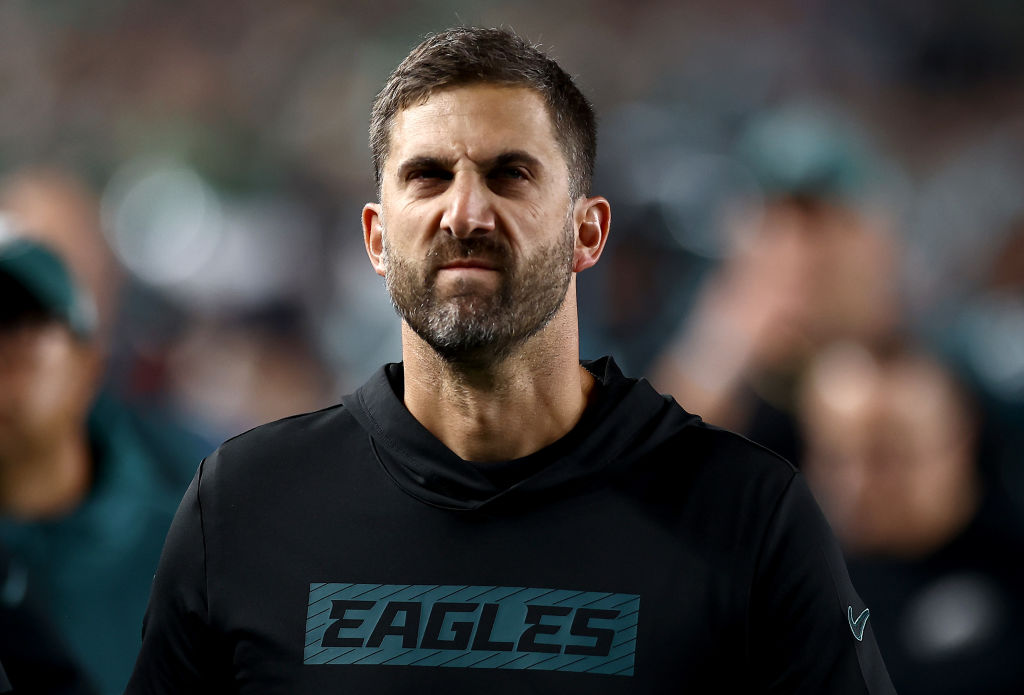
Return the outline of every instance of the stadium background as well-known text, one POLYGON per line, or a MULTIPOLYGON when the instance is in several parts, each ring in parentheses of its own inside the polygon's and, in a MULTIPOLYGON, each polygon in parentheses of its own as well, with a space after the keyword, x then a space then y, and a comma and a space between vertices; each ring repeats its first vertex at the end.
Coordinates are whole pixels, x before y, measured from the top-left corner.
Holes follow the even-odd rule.
POLYGON ((99 298, 112 354, 107 381, 123 396, 183 416, 212 443, 270 419, 332 403, 386 361, 400 357, 398 325, 382 286, 365 260, 358 219, 362 203, 374 198, 366 133, 368 105, 389 71, 423 34, 454 24, 505 25, 540 43, 575 76, 601 117, 596 191, 612 200, 614 219, 610 255, 581 278, 583 356, 614 353, 628 373, 648 373, 684 327, 703 282, 729 254, 728 222, 738 203, 755 210, 792 177, 821 175, 845 202, 878 215, 901 248, 895 272, 903 330, 944 357, 970 386, 1002 445, 997 462, 984 466, 988 481, 1019 502, 1024 498, 1024 466, 1017 445, 1024 423, 1024 11, 1015 0, 973 2, 738 0, 725 2, 480 0, 476 2, 161 0, 6 0, 0 4, 0 171, 10 195, 20 181, 38 184, 41 214, 101 230, 120 270, 86 279, 99 298))

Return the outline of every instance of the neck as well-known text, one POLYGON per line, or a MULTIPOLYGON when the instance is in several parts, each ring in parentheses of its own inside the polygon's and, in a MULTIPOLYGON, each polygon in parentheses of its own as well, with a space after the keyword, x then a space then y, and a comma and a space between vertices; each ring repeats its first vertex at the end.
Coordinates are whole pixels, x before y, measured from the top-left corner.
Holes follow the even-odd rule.
POLYGON ((93 467, 87 437, 83 429, 48 439, 43 446, 22 445, 4 448, 0 453, 0 513, 23 520, 56 518, 71 512, 86 496, 92 482, 93 467))
POLYGON ((561 438, 575 426, 585 410, 594 379, 579 363, 575 307, 568 299, 551 323, 507 358, 491 363, 459 364, 445 361, 407 327, 403 324, 404 402, 412 415, 451 450, 465 460, 482 461, 510 460, 531 454, 561 438))

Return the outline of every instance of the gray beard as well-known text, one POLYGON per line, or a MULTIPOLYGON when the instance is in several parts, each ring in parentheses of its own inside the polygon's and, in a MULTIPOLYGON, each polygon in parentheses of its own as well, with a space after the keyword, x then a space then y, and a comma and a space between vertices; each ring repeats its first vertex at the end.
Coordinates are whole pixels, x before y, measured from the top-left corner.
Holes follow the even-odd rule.
POLYGON ((450 363, 471 364, 496 363, 506 358, 520 345, 547 325, 564 303, 572 273, 575 241, 568 223, 562 235, 551 245, 516 263, 508 247, 492 235, 460 239, 440 232, 423 265, 418 266, 390 253, 386 229, 382 241, 382 260, 385 267, 385 283, 397 313, 441 358, 450 363), (484 257, 498 265, 502 278, 498 289, 473 289, 469 283, 457 285, 453 296, 438 297, 436 282, 439 267, 455 258, 484 257))

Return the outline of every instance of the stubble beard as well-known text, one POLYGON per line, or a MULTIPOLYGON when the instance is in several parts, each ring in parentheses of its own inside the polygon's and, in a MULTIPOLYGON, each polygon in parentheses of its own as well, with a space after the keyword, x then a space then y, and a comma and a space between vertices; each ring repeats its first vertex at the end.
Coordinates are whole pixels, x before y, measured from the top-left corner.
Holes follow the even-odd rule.
POLYGON ((516 262, 509 247, 493 235, 461 239, 440 232, 424 263, 417 264, 392 253, 384 231, 382 257, 385 268, 385 283, 397 314, 447 363, 479 365, 500 362, 508 357, 525 341, 543 329, 557 313, 565 300, 572 273, 574 241, 571 224, 567 222, 562 233, 554 243, 516 262), (461 279, 442 297, 438 291, 437 278, 441 266, 453 260, 473 257, 486 259, 497 267, 501 277, 497 288, 479 287, 474 282, 461 279))

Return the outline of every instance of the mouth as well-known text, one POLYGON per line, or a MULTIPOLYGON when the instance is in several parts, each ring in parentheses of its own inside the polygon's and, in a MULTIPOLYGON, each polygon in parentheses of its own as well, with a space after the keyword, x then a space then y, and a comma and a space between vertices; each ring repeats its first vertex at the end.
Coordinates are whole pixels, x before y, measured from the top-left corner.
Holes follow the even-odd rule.
POLYGON ((493 271, 498 269, 496 264, 490 263, 481 259, 475 258, 468 258, 451 261, 440 266, 439 270, 488 270, 493 271))
POLYGON ((493 289, 500 280, 502 267, 498 264, 478 257, 453 259, 438 265, 433 273, 433 282, 440 283, 449 290, 456 288, 463 290, 474 288, 487 287, 493 289))

